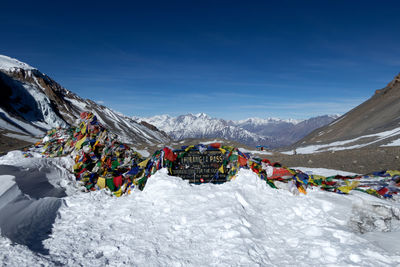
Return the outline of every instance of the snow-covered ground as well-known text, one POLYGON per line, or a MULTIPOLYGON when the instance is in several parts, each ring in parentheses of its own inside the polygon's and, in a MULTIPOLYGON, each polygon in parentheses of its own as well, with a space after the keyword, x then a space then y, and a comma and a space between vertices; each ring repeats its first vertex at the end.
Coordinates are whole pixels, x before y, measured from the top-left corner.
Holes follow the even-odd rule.
POLYGON ((272 153, 267 151, 254 150, 250 150, 243 148, 239 148, 240 151, 246 153, 256 154, 265 155, 272 155, 272 153))
POLYGON ((347 172, 348 171, 335 170, 323 168, 318 168, 300 167, 289 167, 292 169, 299 170, 310 175, 321 175, 327 177, 337 175, 349 176, 358 175, 357 173, 347 172))
MULTIPOLYGON (((208 184, 194 186, 179 178, 169 176, 164 168, 150 177, 144 191, 137 191, 119 198, 111 197, 105 190, 88 193, 80 192, 69 173, 64 169, 70 167, 72 163, 68 158, 58 159, 28 158, 24 158, 21 152, 13 152, 0 158, 0 164, 13 166, 29 172, 42 171, 51 185, 65 190, 66 196, 60 198, 61 204, 55 216, 51 234, 43 239, 43 253, 34 252, 14 236, 15 244, 3 234, 0 238, 0 260, 3 265, 18 266, 60 265, 77 266, 123 266, 323 266, 395 266, 400 264, 400 204, 395 201, 384 200, 356 191, 343 195, 322 191, 316 188, 308 190, 308 195, 293 195, 289 191, 272 189, 249 170, 241 170, 235 180, 220 185, 208 184)), ((21 196, 30 194, 23 191, 21 181, 9 175, 0 175, 0 215, 5 205, 17 204, 21 196)), ((46 206, 35 205, 37 213, 28 213, 31 205, 25 208, 25 222, 36 222, 39 215, 46 216, 46 206)), ((305 171, 328 175, 333 170, 319 169, 307 169, 299 167, 305 171)), ((49 201, 50 197, 45 196, 34 201, 49 201)))

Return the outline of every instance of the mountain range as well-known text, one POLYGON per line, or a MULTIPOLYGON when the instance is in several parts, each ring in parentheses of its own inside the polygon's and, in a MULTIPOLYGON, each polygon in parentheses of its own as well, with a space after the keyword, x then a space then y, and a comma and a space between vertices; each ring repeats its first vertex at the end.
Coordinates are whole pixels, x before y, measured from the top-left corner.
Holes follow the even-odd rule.
POLYGON ((286 146, 292 144, 316 129, 330 123, 338 117, 338 115, 328 115, 316 117, 305 120, 296 120, 292 119, 286 120, 271 118, 264 119, 258 118, 252 118, 236 121, 217 118, 213 118, 203 112, 198 114, 188 114, 175 117, 167 115, 159 115, 147 118, 141 118, 135 117, 134 119, 138 121, 144 121, 155 126, 169 135, 175 140, 179 141, 188 138, 221 138, 236 141, 251 146, 262 145, 271 148, 286 146))
POLYGON ((82 98, 61 86, 51 78, 30 65, 9 57, 0 55, 0 125, 1 133, 5 136, 27 140, 32 136, 40 137, 48 130, 55 127, 64 127, 78 123, 81 112, 88 111, 92 112, 96 115, 100 122, 107 126, 110 130, 118 134, 120 141, 131 144, 156 144, 169 142, 170 138, 165 133, 158 131, 155 127, 144 122, 139 124, 131 118, 110 109, 91 100, 82 98))

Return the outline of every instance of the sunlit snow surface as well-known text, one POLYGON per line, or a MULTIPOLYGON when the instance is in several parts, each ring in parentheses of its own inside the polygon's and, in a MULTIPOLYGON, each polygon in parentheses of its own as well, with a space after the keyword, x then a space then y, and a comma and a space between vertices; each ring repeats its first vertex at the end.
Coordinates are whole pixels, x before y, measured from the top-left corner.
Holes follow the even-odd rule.
POLYGON ((1 55, 0 56, 0 69, 2 70, 11 71, 18 68, 21 68, 25 70, 30 70, 34 69, 34 68, 27 64, 19 61, 13 58, 7 56, 1 55))
MULTIPOLYGON (((193 186, 179 178, 169 176, 164 168, 149 179, 145 189, 119 198, 109 196, 105 191, 82 193, 70 182, 71 176, 61 168, 70 166, 67 158, 54 160, 37 158, 23 159, 21 153, 15 152, 0 159, 0 164, 10 164, 32 168, 53 165, 56 171, 48 176, 52 184, 66 189, 67 194, 58 212, 50 237, 42 242, 49 253, 45 255, 34 253, 25 246, 18 244, 12 245, 8 238, 0 237, 0 260, 3 265, 20 266, 54 265, 58 264, 72 266, 120 266, 124 265, 151 266, 323 266, 329 265, 384 266, 400 264, 400 243, 399 202, 380 199, 360 192, 352 192, 349 196, 309 189, 307 195, 292 195, 289 191, 272 189, 250 171, 242 169, 235 180, 221 185, 208 184, 193 186), (53 176, 57 172, 60 179, 53 176)), ((0 176, 0 193, 13 186, 10 176, 0 176)))

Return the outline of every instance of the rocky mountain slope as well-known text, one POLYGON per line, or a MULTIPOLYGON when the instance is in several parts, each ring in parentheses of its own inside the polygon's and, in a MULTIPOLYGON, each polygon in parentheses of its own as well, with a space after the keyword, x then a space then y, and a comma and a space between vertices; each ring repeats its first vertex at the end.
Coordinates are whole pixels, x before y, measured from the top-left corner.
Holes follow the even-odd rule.
POLYGON ((292 146, 297 148, 297 153, 311 153, 323 151, 330 151, 350 149, 366 147, 393 146, 400 146, 400 73, 385 88, 375 91, 375 93, 371 98, 328 125, 313 132, 292 146))
POLYGON ((143 144, 165 143, 171 139, 164 133, 159 131, 154 127, 146 123, 138 123, 131 118, 123 115, 95 102, 88 99, 84 99, 64 88, 48 76, 42 73, 38 70, 24 63, 12 58, 0 55, 0 128, 4 134, 12 134, 15 138, 24 139, 29 138, 29 136, 41 136, 49 129, 56 127, 64 127, 77 122, 81 112, 87 111, 91 111, 98 117, 99 121, 108 127, 109 129, 118 134, 122 142, 134 144, 138 143, 143 144))
POLYGON ((333 121, 338 116, 321 116, 302 121, 292 120, 285 120, 270 118, 266 119, 254 118, 238 121, 234 121, 217 118, 213 118, 203 113, 193 114, 181 115, 177 117, 172 117, 168 115, 160 115, 148 118, 134 118, 139 121, 145 121, 168 133, 174 140, 181 140, 189 138, 221 138, 236 141, 251 146, 262 145, 274 148, 291 144, 303 137, 315 129, 325 125, 333 121))

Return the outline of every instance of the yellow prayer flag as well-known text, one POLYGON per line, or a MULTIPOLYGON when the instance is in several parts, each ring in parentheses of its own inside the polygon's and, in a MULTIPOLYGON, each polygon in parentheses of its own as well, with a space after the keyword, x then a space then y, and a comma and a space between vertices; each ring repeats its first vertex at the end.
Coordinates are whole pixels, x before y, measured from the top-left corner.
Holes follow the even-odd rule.
POLYGON ((326 180, 326 177, 321 175, 313 175, 313 179, 316 180, 314 179, 319 179, 326 180))
POLYGON ((219 167, 219 172, 222 173, 224 173, 224 167, 222 164, 220 168, 219 167))
POLYGON ((73 170, 77 170, 81 167, 82 163, 83 162, 80 162, 78 163, 73 166, 73 170))
POLYGON ((138 164, 138 166, 143 167, 141 168, 145 168, 149 160, 150 159, 147 159, 138 164))
POLYGON ((189 151, 190 149, 194 148, 194 145, 190 145, 192 146, 188 146, 185 150, 185 152, 189 151))
POLYGON ((120 197, 122 194, 122 188, 120 188, 120 189, 112 193, 117 197, 120 197))
POLYGON ((76 149, 80 149, 82 145, 85 141, 86 140, 86 136, 84 137, 80 140, 76 142, 75 147, 76 149))
POLYGON ((343 193, 347 194, 352 190, 358 186, 360 182, 358 181, 353 181, 350 185, 350 183, 347 179, 346 182, 347 185, 346 186, 342 186, 337 188, 339 190, 343 193))
POLYGON ((399 175, 400 175, 400 171, 398 170, 389 170, 386 172, 392 176, 399 175))
POLYGON ((97 181, 97 185, 102 189, 104 189, 106 186, 106 179, 102 177, 99 177, 97 181))
POLYGON ((223 154, 227 153, 226 152, 226 150, 222 148, 219 148, 219 149, 222 153, 223 154))
POLYGON ((302 187, 304 186, 299 186, 298 189, 299 192, 305 194, 307 194, 306 190, 302 187))

